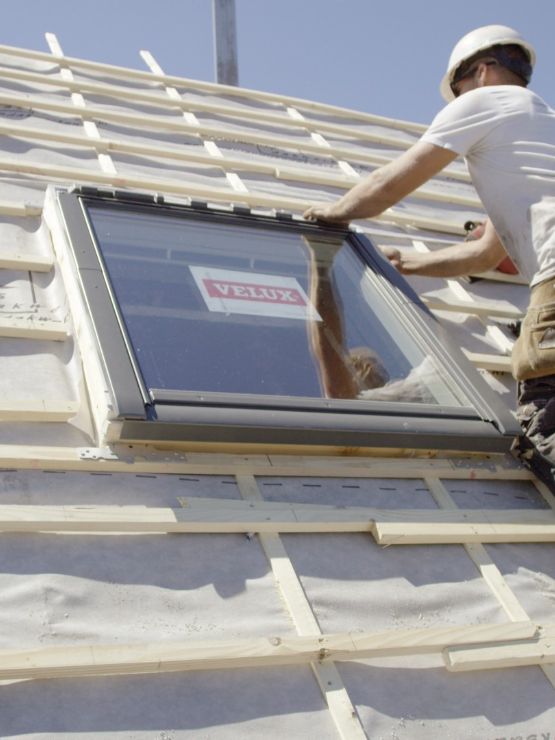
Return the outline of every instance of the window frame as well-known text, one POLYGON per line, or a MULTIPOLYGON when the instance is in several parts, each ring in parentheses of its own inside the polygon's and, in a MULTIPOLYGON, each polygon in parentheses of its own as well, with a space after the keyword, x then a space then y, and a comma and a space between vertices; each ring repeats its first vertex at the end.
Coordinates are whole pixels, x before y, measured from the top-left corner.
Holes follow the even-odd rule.
POLYGON ((189 205, 165 201, 163 197, 83 187, 57 193, 57 201, 74 261, 82 293, 89 311, 105 373, 113 396, 114 420, 119 422, 119 440, 126 441, 202 442, 284 445, 403 448, 506 452, 520 430, 509 410, 487 385, 460 350, 449 339, 439 323, 400 274, 383 258, 365 235, 356 230, 310 223, 286 213, 254 213, 246 207, 225 208, 192 201, 189 205), (425 351, 429 351, 470 401, 471 406, 449 407, 438 405, 382 401, 304 398, 303 397, 149 389, 144 384, 115 294, 111 286, 86 208, 87 204, 143 211, 147 209, 173 216, 233 225, 263 227, 312 235, 341 235, 373 271, 377 290, 397 319, 410 324, 412 334, 425 351))

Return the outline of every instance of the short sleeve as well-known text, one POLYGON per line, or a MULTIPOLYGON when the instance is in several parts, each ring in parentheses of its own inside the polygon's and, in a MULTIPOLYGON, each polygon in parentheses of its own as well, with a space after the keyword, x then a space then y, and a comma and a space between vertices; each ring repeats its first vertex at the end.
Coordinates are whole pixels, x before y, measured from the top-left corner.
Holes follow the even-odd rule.
POLYGON ((460 155, 467 156, 474 148, 478 147, 488 136, 504 119, 506 115, 496 93, 497 87, 485 87, 470 91, 452 101, 438 113, 427 130, 422 136, 421 140, 452 151, 460 155))

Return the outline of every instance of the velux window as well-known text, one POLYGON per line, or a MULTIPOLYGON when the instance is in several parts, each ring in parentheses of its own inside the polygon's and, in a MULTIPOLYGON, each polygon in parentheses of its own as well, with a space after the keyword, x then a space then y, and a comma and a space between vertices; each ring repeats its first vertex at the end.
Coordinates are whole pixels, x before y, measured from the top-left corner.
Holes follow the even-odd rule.
POLYGON ((254 214, 245 209, 227 210, 200 205, 173 205, 139 196, 87 192, 59 193, 59 201, 73 251, 82 289, 89 305, 124 439, 354 446, 437 447, 453 449, 506 449, 515 423, 457 349, 450 350, 435 321, 404 282, 377 253, 369 241, 354 231, 305 223, 299 219, 254 214))

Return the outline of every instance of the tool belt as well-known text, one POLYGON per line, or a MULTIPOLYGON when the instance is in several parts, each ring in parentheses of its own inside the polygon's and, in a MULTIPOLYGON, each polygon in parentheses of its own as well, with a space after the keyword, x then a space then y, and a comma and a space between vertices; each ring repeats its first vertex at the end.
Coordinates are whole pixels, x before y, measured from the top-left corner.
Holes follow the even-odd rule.
POLYGON ((555 278, 551 278, 532 288, 530 302, 526 315, 522 323, 520 334, 514 345, 512 353, 512 366, 513 376, 518 380, 527 380, 555 374, 555 278))

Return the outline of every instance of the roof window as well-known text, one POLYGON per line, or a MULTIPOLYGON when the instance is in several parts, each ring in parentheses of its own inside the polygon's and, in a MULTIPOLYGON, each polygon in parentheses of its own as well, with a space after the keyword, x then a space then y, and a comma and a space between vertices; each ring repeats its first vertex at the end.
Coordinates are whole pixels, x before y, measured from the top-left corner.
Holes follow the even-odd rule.
POLYGON ((506 449, 515 424, 458 350, 448 348, 439 326, 402 279, 380 257, 369 240, 352 230, 314 225, 295 218, 253 214, 246 209, 224 210, 201 205, 182 206, 126 194, 83 191, 58 194, 82 289, 90 310, 104 365, 111 386, 122 439, 350 446, 479 447, 506 449))

